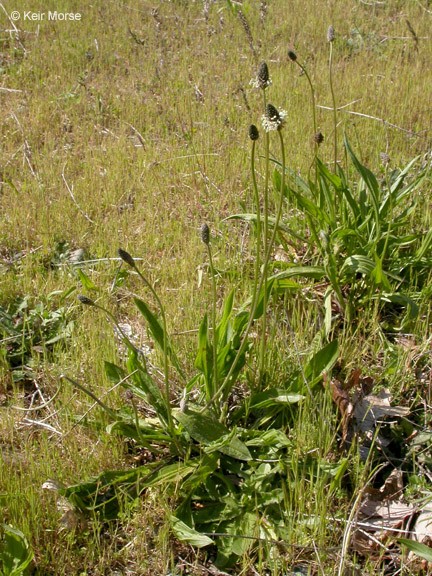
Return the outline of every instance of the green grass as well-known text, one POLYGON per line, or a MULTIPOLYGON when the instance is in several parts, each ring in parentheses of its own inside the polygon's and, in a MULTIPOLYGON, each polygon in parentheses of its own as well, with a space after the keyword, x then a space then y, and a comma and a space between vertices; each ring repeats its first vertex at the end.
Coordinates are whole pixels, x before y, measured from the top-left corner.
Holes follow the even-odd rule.
MULTIPOLYGON (((32 328, 19 333, 27 347, 21 363, 10 365, 11 340, 0 324, 2 338, 0 360, 0 510, 4 521, 24 532, 34 553, 35 574, 107 574, 116 570, 139 575, 166 574, 182 564, 198 574, 206 554, 174 540, 168 518, 175 510, 181 490, 149 489, 115 524, 77 516, 78 528, 63 527, 56 494, 41 487, 50 478, 70 486, 109 469, 127 469, 146 462, 147 455, 130 441, 104 432, 110 418, 85 394, 59 377, 64 374, 79 382, 114 410, 130 401, 118 387, 111 393, 103 361, 121 363, 125 353, 103 313, 79 305, 76 296, 83 292, 131 327, 141 344, 153 345, 132 298, 150 298, 136 275, 116 258, 119 246, 130 252, 163 301, 168 329, 187 377, 193 377, 198 329, 205 312, 212 318, 212 288, 206 247, 199 241, 202 223, 210 225, 218 311, 231 289, 236 288, 235 308, 248 298, 254 274, 254 233, 246 223, 223 220, 234 213, 256 213, 250 168, 249 124, 257 124, 261 133, 256 160, 257 185, 262 188, 265 169, 262 127, 262 95, 249 84, 262 60, 268 63, 272 80, 266 99, 288 113, 284 134, 288 169, 313 180, 314 130, 308 81, 286 54, 292 48, 309 73, 315 90, 317 127, 325 136, 318 155, 331 171, 334 163, 334 125, 328 66, 327 27, 332 24, 337 35, 332 46, 333 85, 338 111, 338 160, 350 179, 354 177, 343 148, 344 133, 360 161, 384 181, 387 173, 381 153, 390 156, 388 171, 405 166, 418 155, 412 174, 430 164, 430 75, 425 73, 431 62, 430 15, 425 2, 333 3, 288 1, 273 3, 243 1, 242 6, 253 39, 254 55, 234 2, 97 2, 85 6, 75 2, 47 2, 44 7, 19 1, 3 3, 5 10, 82 12, 81 22, 16 22, 19 34, 10 33, 11 23, 0 6, 0 57, 2 121, 0 127, 0 309, 14 315, 16 302, 28 296, 28 308, 12 324, 32 328), (73 329, 72 335, 50 345, 36 315, 41 305, 48 319, 62 306, 73 329), (94 287, 84 286, 68 256, 81 247, 90 262, 81 268, 94 287), (32 413, 14 409, 42 404, 57 394, 51 404, 32 413), (19 380, 17 369, 24 368, 27 378, 19 380)), ((245 551, 236 568, 239 574, 288 569, 303 562, 315 573, 337 574, 345 523, 355 499, 373 470, 358 460, 356 445, 342 450, 337 442, 339 418, 328 394, 321 392, 306 400, 286 430, 290 442, 288 483, 284 503, 291 516, 285 527, 290 536, 282 548, 267 540, 245 551), (348 466, 342 482, 331 484, 331 473, 345 458, 348 466)), ((339 329, 339 361, 336 371, 343 379, 356 367, 374 378, 376 388, 390 386, 397 402, 412 407, 415 424, 427 426, 430 397, 430 289, 425 278, 421 287, 407 289, 420 306, 419 316, 405 327, 413 347, 400 345, 379 326, 377 309, 365 304, 353 325, 339 329)), ((264 371, 267 384, 281 387, 323 344, 325 284, 321 287, 308 283, 303 291, 270 298, 264 371)), ((412 194, 418 209, 403 228, 408 233, 431 229, 431 177, 428 171, 421 187, 412 194)), ((299 233, 307 230, 307 219, 292 197, 284 207, 283 222, 299 233)), ((304 263, 314 263, 315 249, 289 239, 281 253, 304 263)), ((281 161, 278 138, 270 138, 270 155, 281 161)), ((363 569, 376 574, 384 568, 367 557, 363 569)), ((239 395, 257 368, 251 358, 239 395)), ((179 403, 180 380, 174 379, 173 404, 179 403)), ((163 354, 155 349, 151 362, 163 367, 163 354)), ((417 460, 409 473, 418 474, 417 460)))

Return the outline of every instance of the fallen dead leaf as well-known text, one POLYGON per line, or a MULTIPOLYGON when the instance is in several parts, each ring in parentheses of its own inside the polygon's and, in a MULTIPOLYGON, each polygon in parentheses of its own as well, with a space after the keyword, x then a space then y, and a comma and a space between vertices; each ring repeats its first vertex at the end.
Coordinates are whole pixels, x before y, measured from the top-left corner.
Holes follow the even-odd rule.
POLYGON ((380 489, 369 488, 365 492, 365 496, 360 506, 358 517, 359 526, 353 533, 351 541, 352 548, 361 554, 371 556, 382 551, 382 545, 390 540, 401 536, 408 521, 418 510, 417 506, 405 502, 403 498, 403 479, 401 470, 395 468, 380 489))

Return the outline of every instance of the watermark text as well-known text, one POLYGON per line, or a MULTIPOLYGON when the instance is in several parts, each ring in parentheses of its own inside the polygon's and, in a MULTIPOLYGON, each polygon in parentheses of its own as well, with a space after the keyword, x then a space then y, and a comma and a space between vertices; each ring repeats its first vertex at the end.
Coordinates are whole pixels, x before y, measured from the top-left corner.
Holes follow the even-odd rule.
POLYGON ((44 21, 81 21, 82 17, 81 13, 53 11, 42 12, 24 11, 17 11, 15 10, 10 13, 11 20, 16 21, 20 20, 25 21, 33 21, 37 22, 44 21))

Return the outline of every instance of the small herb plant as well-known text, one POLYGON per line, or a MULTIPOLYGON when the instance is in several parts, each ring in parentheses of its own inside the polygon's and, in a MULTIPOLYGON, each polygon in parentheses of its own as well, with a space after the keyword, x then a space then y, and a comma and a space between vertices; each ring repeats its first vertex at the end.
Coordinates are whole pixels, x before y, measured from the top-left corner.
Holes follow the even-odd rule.
MULTIPOLYGON (((339 359, 338 337, 340 329, 353 324, 364 309, 382 312, 388 302, 405 309, 402 324, 414 316, 417 310, 415 290, 421 289, 425 269, 430 262, 431 233, 406 232, 415 204, 413 192, 422 183, 423 173, 410 177, 414 161, 401 171, 390 174, 382 182, 360 161, 345 137, 344 147, 349 163, 344 170, 338 160, 338 141, 335 133, 333 171, 317 156, 322 137, 315 136, 314 178, 305 180, 289 170, 283 134, 287 114, 267 101, 267 90, 271 83, 267 64, 262 63, 252 84, 262 92, 264 136, 261 179, 257 179, 256 158, 260 135, 257 125, 250 126, 251 170, 254 211, 229 217, 250 223, 255 242, 255 264, 249 299, 239 304, 232 289, 219 304, 210 228, 204 223, 200 236, 206 248, 211 286, 210 314, 204 314, 198 330, 197 348, 192 367, 184 368, 168 330, 164 305, 152 282, 144 275, 136 260, 122 248, 118 256, 141 280, 147 297, 133 299, 159 352, 161 371, 153 369, 145 356, 127 336, 112 313, 87 296, 79 296, 81 304, 102 310, 113 322, 128 352, 124 365, 105 362, 105 373, 111 382, 126 389, 130 400, 118 409, 110 408, 78 381, 64 377, 89 395, 104 409, 110 421, 108 430, 131 440, 136 446, 153 454, 150 462, 132 469, 104 472, 93 480, 59 489, 77 509, 93 514, 101 520, 112 519, 149 489, 164 488, 174 505, 170 523, 177 538, 196 547, 216 550, 215 564, 222 569, 233 565, 246 553, 277 569, 279 548, 287 541, 294 522, 305 522, 298 508, 298 473, 305 480, 300 497, 313 499, 315 488, 326 486, 330 498, 321 514, 338 516, 337 505, 349 467, 349 455, 335 462, 327 426, 332 413, 320 384, 339 359), (322 324, 312 337, 318 344, 309 356, 296 359, 296 365, 284 379, 268 379, 268 356, 275 339, 269 337, 273 322, 277 322, 283 298, 306 289, 314 290, 317 280, 324 289, 322 301, 322 324), (275 248, 297 242, 307 247, 300 263, 274 261, 275 248), (298 428, 306 426, 314 449, 304 452, 296 442, 298 428), (302 215, 294 229, 285 214, 285 209, 295 206, 302 215), (278 142, 280 159, 270 156, 270 138, 278 142)), ((321 520, 308 518, 307 533, 313 540, 319 538, 321 520)), ((313 84, 308 75, 313 105, 315 109, 313 84)), ((296 55, 290 50, 289 59, 298 63, 296 55)))
POLYGON ((48 295, 45 301, 32 303, 28 297, 21 298, 5 306, 0 306, 0 337, 2 348, 3 359, 12 373, 14 381, 19 381, 31 376, 32 356, 36 353, 48 353, 55 344, 70 337, 74 326, 71 313, 71 308, 65 305, 58 307, 54 304, 60 295, 56 292, 48 295))
POLYGON ((28 569, 33 559, 33 553, 25 536, 20 530, 8 525, 4 524, 0 526, 0 562, 1 574, 4 576, 24 576, 29 573, 28 569))

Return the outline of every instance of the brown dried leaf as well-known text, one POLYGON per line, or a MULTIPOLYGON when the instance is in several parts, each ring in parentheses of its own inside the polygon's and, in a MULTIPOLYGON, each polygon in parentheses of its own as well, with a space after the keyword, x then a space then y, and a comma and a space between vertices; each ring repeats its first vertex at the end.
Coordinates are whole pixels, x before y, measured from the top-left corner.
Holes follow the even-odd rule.
POLYGON ((399 406, 393 407, 390 405, 391 395, 389 389, 383 389, 376 395, 370 395, 362 397, 358 395, 353 400, 354 407, 353 414, 356 424, 357 430, 372 436, 377 425, 384 422, 387 417, 402 417, 409 414, 409 409, 404 407, 399 406))
POLYGON ((348 414, 350 408, 350 404, 351 404, 348 392, 344 389, 342 384, 339 380, 335 379, 331 379, 329 385, 333 400, 339 409, 339 410, 343 418, 348 414))
POLYGON ((387 500, 379 501, 366 499, 362 504, 360 510, 363 520, 368 523, 368 531, 390 530, 400 527, 406 519, 416 512, 416 508, 414 505, 405 503, 401 500, 387 500))
POLYGON ((413 535, 412 539, 429 546, 432 541, 432 509, 430 506, 422 509, 419 514, 413 528, 413 535))
POLYGON ((342 445, 346 441, 348 433, 348 428, 352 413, 353 406, 350 400, 348 392, 344 389, 342 384, 339 380, 335 379, 330 379, 329 385, 333 401, 337 406, 341 414, 342 418, 342 445))
POLYGON ((379 551, 381 544, 396 536, 394 531, 403 528, 407 520, 415 514, 418 510, 415 505, 404 502, 402 497, 403 485, 402 471, 395 468, 380 489, 368 488, 359 510, 359 516, 360 526, 354 531, 350 546, 358 552, 364 555, 371 556, 374 551, 379 551))
POLYGON ((361 371, 358 367, 352 371, 348 378, 347 382, 346 389, 349 390, 353 388, 357 388, 359 387, 361 371))

